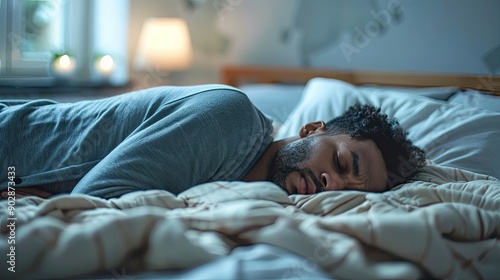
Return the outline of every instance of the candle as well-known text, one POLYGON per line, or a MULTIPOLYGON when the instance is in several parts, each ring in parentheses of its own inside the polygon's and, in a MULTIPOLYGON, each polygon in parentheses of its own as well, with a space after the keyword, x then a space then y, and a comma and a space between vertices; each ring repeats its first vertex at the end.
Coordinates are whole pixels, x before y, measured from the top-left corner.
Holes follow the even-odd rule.
POLYGON ((98 72, 102 74, 107 76, 108 75, 113 71, 114 67, 114 62, 113 58, 109 55, 105 55, 97 58, 95 62, 95 67, 98 72))
POLYGON ((76 65, 75 60, 67 54, 65 54, 58 57, 53 61, 52 65, 55 72, 59 74, 70 74, 74 69, 76 65))

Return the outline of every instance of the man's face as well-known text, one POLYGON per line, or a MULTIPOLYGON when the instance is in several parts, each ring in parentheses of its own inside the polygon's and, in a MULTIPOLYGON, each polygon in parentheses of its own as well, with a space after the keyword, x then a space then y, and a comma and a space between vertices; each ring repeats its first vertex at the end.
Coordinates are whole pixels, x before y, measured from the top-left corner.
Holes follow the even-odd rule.
POLYGON ((387 174, 384 161, 380 151, 372 140, 361 141, 355 140, 344 134, 332 136, 316 134, 318 135, 305 137, 290 143, 278 150, 274 163, 271 176, 272 181, 280 186, 290 194, 310 194, 323 191, 346 190, 357 190, 375 192, 380 192, 386 190, 387 174))

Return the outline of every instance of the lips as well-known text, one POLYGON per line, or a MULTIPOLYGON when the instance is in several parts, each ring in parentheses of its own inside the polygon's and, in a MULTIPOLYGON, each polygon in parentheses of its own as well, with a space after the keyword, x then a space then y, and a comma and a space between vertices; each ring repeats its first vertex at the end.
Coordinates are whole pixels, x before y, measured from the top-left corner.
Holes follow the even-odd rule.
POLYGON ((299 176, 298 179, 299 180, 297 190, 299 194, 307 194, 307 183, 304 177, 303 176, 299 176))
POLYGON ((298 178, 297 192, 300 194, 305 194, 303 195, 309 194, 313 194, 314 192, 313 186, 307 182, 307 180, 305 176, 304 175, 300 175, 298 178))

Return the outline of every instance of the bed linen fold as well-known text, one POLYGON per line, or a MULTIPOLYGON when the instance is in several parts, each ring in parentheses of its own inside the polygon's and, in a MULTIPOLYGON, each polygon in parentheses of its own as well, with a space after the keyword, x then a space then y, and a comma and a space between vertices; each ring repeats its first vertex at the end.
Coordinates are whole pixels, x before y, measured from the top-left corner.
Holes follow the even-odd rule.
POLYGON ((453 168, 429 164, 411 181, 385 193, 367 193, 355 191, 324 192, 316 195, 288 195, 277 186, 268 182, 215 182, 199 185, 176 196, 163 190, 139 191, 108 200, 84 195, 63 195, 48 199, 29 197, 15 200, 15 272, 8 271, 9 235, 7 202, 0 203, 1 237, 0 246, 2 268, 1 279, 55 279, 70 278, 124 268, 130 273, 170 269, 186 269, 216 260, 231 253, 235 248, 252 244, 269 244, 299 255, 309 264, 317 265, 334 278, 345 279, 416 279, 424 277, 455 279, 489 279, 497 277, 500 272, 500 181, 492 177, 453 168))

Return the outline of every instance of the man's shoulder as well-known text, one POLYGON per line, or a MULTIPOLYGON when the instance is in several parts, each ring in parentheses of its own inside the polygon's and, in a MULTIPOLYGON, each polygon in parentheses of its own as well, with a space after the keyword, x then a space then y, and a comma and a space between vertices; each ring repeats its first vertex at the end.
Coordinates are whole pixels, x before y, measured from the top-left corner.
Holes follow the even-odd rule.
POLYGON ((176 93, 176 101, 180 101, 184 100, 191 106, 199 106, 210 110, 214 113, 217 111, 231 112, 233 118, 240 118, 260 115, 260 113, 246 95, 238 89, 227 85, 212 84, 210 85, 205 85, 185 87, 180 87, 176 89, 180 91, 176 93))
POLYGON ((185 120, 202 118, 215 120, 222 125, 229 126, 250 126, 261 127, 258 129, 266 129, 271 125, 271 121, 267 118, 255 107, 246 94, 236 88, 230 86, 219 84, 206 84, 208 85, 186 86, 166 86, 151 88, 144 91, 138 94, 131 94, 131 98, 126 101, 130 103, 135 103, 136 108, 139 104, 146 103, 145 108, 149 111, 154 107, 157 114, 166 116, 176 112, 176 115, 185 120))
POLYGON ((143 90, 143 93, 150 96, 165 97, 169 99, 177 100, 186 98, 191 97, 195 97, 198 99, 202 99, 208 95, 213 94, 218 94, 233 95, 239 97, 246 97, 246 95, 238 89, 227 85, 219 84, 204 84, 206 85, 182 86, 163 86, 151 88, 143 90))

